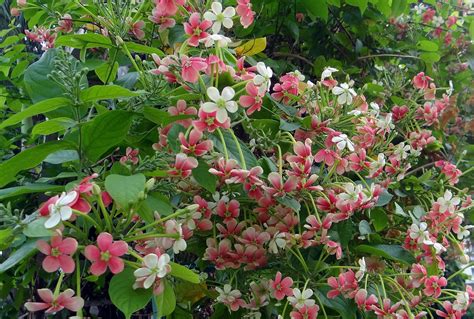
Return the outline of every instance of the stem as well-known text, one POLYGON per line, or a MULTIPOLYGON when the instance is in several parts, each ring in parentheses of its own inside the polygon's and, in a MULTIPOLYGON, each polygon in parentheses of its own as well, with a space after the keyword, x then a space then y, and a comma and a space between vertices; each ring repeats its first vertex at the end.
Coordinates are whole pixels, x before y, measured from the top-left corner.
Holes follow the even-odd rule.
POLYGON ((224 138, 224 137, 220 129, 218 128, 217 127, 217 132, 220 138, 221 142, 223 146, 224 154, 226 162, 229 160, 229 157, 226 144, 224 138))
POLYGON ((73 210, 74 213, 79 216, 83 217, 87 220, 91 222, 100 233, 102 230, 102 228, 96 221, 86 214, 77 210, 73 210))
POLYGON ((281 147, 277 144, 276 145, 278 152, 278 161, 279 173, 282 178, 283 176, 283 163, 281 147))
POLYGON ((103 202, 102 197, 101 195, 97 195, 98 199, 99 206, 101 210, 107 225, 108 230, 111 232, 112 232, 113 226, 111 219, 111 218, 108 213, 103 202))
POLYGON ((124 241, 128 242, 132 241, 139 240, 154 238, 170 238, 179 239, 179 235, 177 234, 173 234, 153 233, 146 233, 148 234, 139 235, 131 237, 125 238, 124 241))
POLYGON ((190 213, 190 210, 187 208, 183 209, 178 210, 174 213, 149 224, 137 229, 137 233, 138 231, 142 231, 151 227, 153 227, 162 223, 170 219, 172 219, 181 215, 185 214, 190 213))
MULTIPOLYGON (((81 297, 81 282, 80 267, 79 258, 77 254, 76 257, 76 296, 81 297)), ((77 315, 79 318, 83 318, 82 308, 77 311, 77 315)))
POLYGON ((53 300, 54 300, 58 297, 60 290, 61 284, 64 277, 64 272, 62 271, 60 271, 60 276, 57 283, 54 291, 53 300))
POLYGON ((452 278, 456 276, 460 273, 461 273, 466 269, 470 267, 474 266, 474 262, 472 262, 468 264, 462 268, 451 275, 447 278, 448 281, 452 279, 452 278))
POLYGON ((243 169, 246 170, 246 164, 242 149, 240 143, 238 139, 235 135, 234 131, 231 129, 229 129, 230 134, 231 134, 234 141, 236 145, 239 155, 241 163, 243 169))

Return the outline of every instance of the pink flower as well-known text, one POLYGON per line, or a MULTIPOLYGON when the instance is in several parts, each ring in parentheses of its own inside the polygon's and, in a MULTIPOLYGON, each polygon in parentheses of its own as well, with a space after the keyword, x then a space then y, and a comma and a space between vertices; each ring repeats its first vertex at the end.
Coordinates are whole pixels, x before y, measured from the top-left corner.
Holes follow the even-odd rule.
POLYGON ((248 82, 246 86, 246 90, 248 94, 249 95, 243 95, 239 98, 239 102, 244 108, 248 108, 246 112, 249 116, 250 115, 256 111, 260 111, 261 107, 263 103, 263 99, 265 95, 265 92, 260 92, 257 86, 252 82, 248 82))
POLYGON ((237 0, 237 4, 236 11, 237 13, 240 17, 240 22, 244 28, 247 28, 253 23, 254 19, 255 12, 252 11, 252 5, 249 0, 237 0))
POLYGON ((73 29, 73 23, 71 15, 67 14, 66 14, 59 20, 58 25, 55 30, 58 32, 70 33, 73 29))
POLYGON ((427 89, 429 86, 429 82, 433 79, 428 76, 425 75, 424 72, 419 72, 413 79, 413 84, 415 88, 425 90, 423 89, 427 89))
POLYGON ((186 34, 190 36, 188 43, 190 45, 196 47, 199 45, 199 41, 208 37, 210 35, 205 31, 211 27, 212 22, 208 20, 204 20, 201 22, 200 18, 200 14, 196 12, 190 15, 189 23, 184 23, 184 29, 186 34))
POLYGON ((317 305, 308 306, 306 305, 302 305, 304 306, 294 308, 294 309, 295 310, 290 313, 290 318, 293 319, 316 319, 319 310, 319 306, 317 305))
POLYGON ((207 140, 199 142, 202 138, 203 134, 201 131, 194 129, 193 128, 189 134, 189 141, 186 139, 183 132, 179 134, 178 138, 181 144, 181 149, 184 153, 197 156, 201 156, 205 154, 212 149, 213 145, 212 140, 207 140))
POLYGON ((152 14, 153 15, 149 16, 149 20, 155 23, 160 25, 159 27, 159 31, 161 32, 169 28, 173 28, 174 27, 176 23, 174 19, 169 17, 163 9, 159 6, 157 6, 152 10, 152 14))
POLYGON ((447 286, 447 282, 446 278, 442 277, 434 276, 429 276, 425 281, 425 287, 423 290, 426 296, 433 296, 433 298, 438 298, 441 294, 441 287, 447 286))
POLYGON ((60 267, 65 273, 70 273, 74 272, 75 266, 74 261, 71 256, 76 250, 78 245, 77 241, 73 238, 67 238, 63 239, 59 235, 51 237, 51 244, 49 244, 43 240, 37 240, 37 246, 40 252, 47 255, 43 261, 42 264, 44 270, 49 273, 57 271, 60 267))
POLYGON ((282 274, 278 271, 276 275, 275 280, 270 280, 270 285, 273 290, 273 295, 277 300, 281 300, 285 298, 287 296, 291 296, 293 295, 293 291, 291 287, 293 284, 293 279, 289 277, 286 277, 282 279, 282 274))
POLYGON ((367 294, 368 296, 367 290, 363 289, 359 289, 357 293, 355 295, 354 299, 359 308, 365 310, 370 310, 372 305, 375 305, 378 301, 376 296, 372 294, 367 298, 367 294))
POLYGON ((285 194, 289 193, 296 189, 297 183, 297 178, 290 176, 283 184, 282 177, 278 172, 273 172, 268 175, 268 179, 271 184, 271 187, 263 186, 264 189, 270 196, 279 197, 285 196, 285 194))
POLYGON ((142 20, 138 20, 140 21, 137 21, 132 24, 131 25, 130 30, 136 38, 140 40, 144 38, 145 37, 145 33, 143 30, 144 26, 145 28, 145 22, 142 20))
POLYGON ((339 274, 338 278, 332 277, 328 278, 328 284, 332 289, 327 294, 328 298, 332 299, 336 297, 341 294, 345 296, 349 296, 351 299, 357 293, 358 285, 355 274, 352 270, 347 271, 347 272, 339 274))
POLYGON ((196 129, 203 132, 207 130, 207 131, 212 133, 216 129, 220 127, 221 128, 226 129, 230 128, 230 119, 228 118, 224 123, 220 123, 217 119, 216 117, 217 111, 212 112, 208 113, 200 109, 198 114, 199 118, 198 120, 193 120, 192 124, 196 129))
POLYGON ((170 175, 178 177, 185 178, 191 175, 192 171, 192 169, 196 168, 198 166, 198 162, 195 158, 191 157, 188 157, 186 154, 182 153, 178 153, 176 156, 175 164, 174 165, 168 172, 170 175))
POLYGON ((425 281, 427 276, 427 272, 425 267, 419 264, 413 264, 411 270, 411 283, 415 289, 421 286, 425 281))
POLYGON ((160 7, 166 15, 171 16, 175 15, 177 13, 178 9, 178 5, 179 5, 183 6, 186 2, 186 0, 155 0, 155 3, 157 3, 157 7, 160 7))
POLYGON ((436 310, 436 314, 441 317, 443 318, 456 319, 462 319, 464 312, 459 310, 455 310, 452 303, 449 301, 445 301, 442 303, 444 310, 445 311, 440 310, 436 310))
POLYGON ((134 165, 137 165, 139 161, 139 158, 137 157, 139 153, 139 150, 137 149, 132 149, 131 147, 127 147, 126 150, 126 154, 120 158, 120 163, 123 165, 130 163, 134 165))
POLYGON ((204 58, 196 57, 190 57, 184 56, 181 58, 181 62, 182 70, 181 75, 184 81, 195 83, 199 80, 199 72, 206 70, 207 66, 206 60, 204 58))
POLYGON ((329 149, 322 149, 316 153, 314 157, 314 161, 317 163, 324 162, 326 165, 331 166, 333 165, 337 156, 337 154, 333 151, 329 149))
MULTIPOLYGON (((172 106, 168 108, 168 113, 173 116, 178 116, 182 115, 193 116, 197 114, 197 109, 193 107, 187 107, 187 102, 184 100, 178 100, 176 106, 172 106)), ((192 124, 192 120, 193 119, 189 118, 188 119, 184 119, 176 121, 175 123, 181 124, 183 127, 187 128, 192 124)))
POLYGON ((435 9, 429 8, 422 14, 422 17, 423 23, 427 24, 428 23, 432 21, 436 13, 435 9))
POLYGON ((297 13, 296 13, 295 17, 297 21, 298 22, 300 23, 304 21, 305 15, 303 13, 299 12, 297 13))
POLYGON ((224 199, 220 199, 217 204, 216 211, 217 215, 224 219, 224 222, 227 223, 236 218, 239 216, 239 212, 240 204, 237 200, 232 200, 228 202, 224 199))
POLYGON ((93 275, 99 276, 106 272, 107 266, 113 274, 118 274, 124 269, 124 261, 119 257, 127 253, 128 249, 128 244, 124 241, 113 241, 112 235, 106 232, 102 232, 97 238, 97 243, 98 247, 91 245, 86 246, 84 252, 85 257, 92 262, 90 270, 93 275))
POLYGON ((401 106, 397 106, 397 105, 392 108, 392 118, 394 122, 397 122, 404 118, 406 114, 407 114, 409 110, 407 106, 405 105, 401 106))
POLYGON ((28 311, 32 312, 44 310, 46 309, 45 313, 54 313, 60 311, 65 308, 71 311, 76 312, 81 309, 84 305, 84 301, 80 296, 73 297, 75 293, 72 289, 68 289, 61 293, 55 298, 51 290, 43 288, 37 290, 38 294, 43 302, 26 302, 25 307, 28 311))

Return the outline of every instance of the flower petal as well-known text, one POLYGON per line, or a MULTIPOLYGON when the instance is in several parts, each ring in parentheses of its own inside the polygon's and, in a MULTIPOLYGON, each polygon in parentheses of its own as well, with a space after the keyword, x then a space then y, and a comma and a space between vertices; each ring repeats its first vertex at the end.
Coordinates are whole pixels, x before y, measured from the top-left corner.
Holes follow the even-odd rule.
POLYGON ((108 264, 109 268, 113 274, 117 274, 123 271, 124 267, 124 263, 122 259, 118 257, 113 256, 109 259, 108 264))
POLYGON ((100 259, 100 251, 97 247, 92 245, 89 245, 85 247, 84 252, 85 257, 89 260, 93 262, 101 260, 100 259))
POLYGON ((220 99, 221 96, 218 89, 214 87, 209 87, 207 90, 207 94, 210 99, 215 102, 220 99))
POLYGON ((107 251, 112 243, 113 239, 112 235, 106 232, 102 232, 97 238, 97 244, 101 251, 107 251))
POLYGON ((205 112, 207 113, 211 113, 217 111, 218 109, 217 104, 212 102, 206 102, 201 105, 201 109, 205 112))
POLYGON ((110 245, 109 250, 110 253, 115 256, 121 256, 127 253, 128 251, 128 244, 124 241, 117 241, 115 242, 114 242, 110 245))
POLYGON ((46 272, 51 273, 57 271, 60 266, 60 264, 58 258, 50 256, 48 256, 43 260, 42 265, 43 268, 46 272))
POLYGON ((231 87, 225 87, 222 91, 222 98, 226 101, 230 101, 235 96, 235 92, 233 88, 231 87))

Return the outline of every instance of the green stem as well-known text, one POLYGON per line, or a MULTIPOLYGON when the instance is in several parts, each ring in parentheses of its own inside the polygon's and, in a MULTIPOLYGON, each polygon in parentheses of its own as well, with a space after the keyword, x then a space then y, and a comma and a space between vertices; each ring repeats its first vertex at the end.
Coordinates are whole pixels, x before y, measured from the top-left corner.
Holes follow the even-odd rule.
POLYGON ((91 222, 100 233, 102 230, 102 228, 96 221, 86 214, 82 212, 77 210, 73 210, 73 212, 77 215, 82 217, 91 222))
POLYGON ((474 262, 472 262, 470 263, 465 266, 448 277, 447 279, 448 283, 449 281, 460 273, 461 273, 466 269, 472 266, 474 266, 474 262))
POLYGON ((172 234, 154 233, 148 233, 146 234, 129 237, 124 239, 124 241, 129 242, 137 240, 149 239, 156 238, 170 238, 179 239, 179 235, 177 234, 172 234))
MULTIPOLYGON (((75 259, 76 265, 76 270, 75 268, 76 274, 76 296, 81 297, 81 282, 80 267, 79 258, 77 254, 76 255, 75 259)), ((83 318, 82 308, 77 311, 77 315, 79 318, 83 318)))
POLYGON ((227 148, 224 137, 220 129, 218 128, 217 127, 217 132, 221 141, 221 142, 223 146, 224 154, 226 162, 229 160, 229 156, 228 153, 227 148))
POLYGON ((158 225, 168 220, 172 219, 181 215, 190 213, 191 212, 189 208, 186 208, 178 210, 174 213, 149 224, 137 229, 136 232, 142 231, 151 227, 157 226, 158 225))
POLYGON ((247 169, 246 166, 245 157, 244 159, 243 151, 242 151, 240 143, 238 139, 234 133, 235 132, 231 129, 229 129, 229 131, 236 145, 239 155, 242 167, 245 171, 247 169))
POLYGON ((108 213, 107 209, 106 209, 102 199, 102 197, 100 194, 97 196, 98 200, 99 206, 101 210, 107 225, 109 232, 112 232, 113 228, 113 226, 110 215, 108 213))
POLYGON ((60 273, 60 276, 56 285, 54 292, 53 298, 54 300, 58 297, 60 290, 63 278, 64 278, 64 273, 62 270, 60 273))
POLYGON ((281 148, 277 143, 276 146, 278 153, 278 161, 279 173, 282 178, 283 176, 283 161, 281 148))

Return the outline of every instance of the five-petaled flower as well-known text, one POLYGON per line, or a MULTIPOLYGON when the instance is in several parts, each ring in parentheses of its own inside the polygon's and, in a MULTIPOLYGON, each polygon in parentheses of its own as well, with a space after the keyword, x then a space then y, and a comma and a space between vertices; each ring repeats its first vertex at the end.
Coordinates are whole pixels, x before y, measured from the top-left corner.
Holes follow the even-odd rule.
POLYGON ((128 249, 128 244, 124 241, 113 241, 112 235, 106 232, 102 232, 97 238, 97 246, 91 245, 86 246, 84 252, 85 257, 93 263, 90 268, 90 272, 94 275, 99 276, 106 272, 108 267, 113 274, 121 273, 124 268, 124 261, 119 257, 127 253, 128 249))

